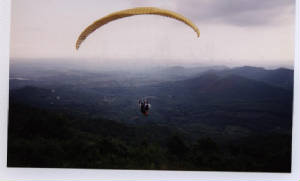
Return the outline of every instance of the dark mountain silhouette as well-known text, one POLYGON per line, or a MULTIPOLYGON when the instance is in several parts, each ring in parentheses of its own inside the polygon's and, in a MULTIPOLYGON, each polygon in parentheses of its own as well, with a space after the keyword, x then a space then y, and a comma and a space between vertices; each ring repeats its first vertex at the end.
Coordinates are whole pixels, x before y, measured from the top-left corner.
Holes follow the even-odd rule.
POLYGON ((159 92, 176 96, 180 95, 189 97, 189 95, 193 97, 193 100, 197 100, 197 96, 202 97, 217 99, 222 100, 229 99, 227 100, 238 99, 236 98, 247 100, 263 100, 267 99, 272 100, 286 100, 291 101, 292 97, 292 91, 260 81, 258 81, 241 76, 233 74, 224 75, 220 76, 214 73, 207 73, 200 76, 191 79, 180 81, 159 84, 161 91, 157 91, 159 92))
POLYGON ((147 95, 153 98, 151 101, 154 105, 153 112, 149 120, 158 123, 162 123, 167 125, 174 124, 177 126, 195 123, 201 123, 223 128, 229 125, 238 125, 249 128, 253 130, 272 130, 279 126, 282 128, 288 128, 291 124, 291 115, 293 92, 277 86, 273 86, 269 84, 240 76, 231 74, 227 75, 219 76, 213 73, 208 73, 194 78, 180 81, 169 82, 135 88, 122 88, 118 87, 90 89, 74 89, 74 87, 64 87, 58 88, 54 93, 52 90, 34 87, 26 87, 11 91, 11 99, 16 102, 49 109, 59 109, 79 115, 91 117, 104 117, 110 119, 117 119, 125 121, 123 122, 139 123, 139 115, 136 108, 136 98, 147 95), (249 116, 250 113, 260 116, 255 119, 249 116), (240 122, 240 119, 251 121, 252 122, 240 122), (239 112, 239 116, 235 116, 236 112, 239 112))
POLYGON ((230 76, 223 77, 217 80, 206 89, 207 92, 210 92, 216 94, 225 96, 229 98, 239 98, 263 100, 264 99, 285 99, 289 96, 291 96, 291 91, 284 90, 284 89, 269 85, 262 82, 252 80, 241 76, 233 75, 228 75, 230 76))
POLYGON ((240 67, 226 70, 217 72, 219 73, 217 74, 223 76, 231 75, 229 74, 237 75, 251 79, 264 82, 272 85, 282 87, 288 89, 293 89, 294 71, 289 69, 284 68, 280 68, 272 70, 267 70, 263 68, 246 66, 244 67, 240 67))
POLYGON ((252 67, 243 67, 231 69, 220 68, 209 71, 195 70, 191 73, 189 68, 177 67, 171 67, 169 70, 144 74, 130 75, 123 73, 116 75, 91 73, 69 72, 60 74, 48 72, 46 77, 34 78, 34 81, 28 80, 26 76, 20 75, 21 79, 10 79, 11 86, 9 98, 10 107, 9 114, 8 166, 80 168, 139 169, 199 170, 256 171, 277 171, 286 172, 290 171, 291 150, 292 109, 293 101, 292 70, 284 69, 268 70, 252 67), (139 111, 137 100, 143 98, 148 98, 152 106, 148 117, 144 117, 139 111), (160 78, 163 74, 167 77, 160 78))

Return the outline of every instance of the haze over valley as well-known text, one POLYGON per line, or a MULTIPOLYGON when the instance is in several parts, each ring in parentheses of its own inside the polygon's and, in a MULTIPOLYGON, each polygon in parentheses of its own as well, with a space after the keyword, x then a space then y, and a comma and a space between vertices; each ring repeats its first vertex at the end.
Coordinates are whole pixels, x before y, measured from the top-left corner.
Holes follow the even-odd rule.
POLYGON ((259 67, 244 66, 240 67, 214 66, 163 66, 141 67, 137 69, 82 69, 56 64, 46 66, 17 63, 10 66, 10 108, 9 145, 8 166, 14 166, 53 167, 100 168, 167 169, 217 170, 263 171, 289 171, 290 167, 291 132, 292 126, 293 81, 293 70, 285 68, 267 69, 259 67), (101 146, 103 141, 110 145, 107 151, 101 152, 108 157, 98 157, 88 163, 89 156, 95 157, 98 153, 82 152, 79 149, 87 149, 92 145, 96 146, 94 151, 101 151, 101 146), (137 104, 139 99, 148 99, 152 105, 148 118, 142 115, 137 104), (74 154, 79 154, 82 158, 73 160, 64 155, 72 152, 67 151, 77 144, 74 154), (50 161, 51 154, 59 154, 60 158, 50 161), (26 153, 33 156, 24 160, 21 155, 26 153), (35 150, 44 154, 39 156, 31 152, 35 150), (139 156, 147 160, 143 163, 138 161, 139 156), (274 158, 276 164, 270 165, 269 160, 274 158), (23 150, 22 154, 14 152, 14 149, 23 150), (27 139, 33 139, 33 143, 28 145, 27 139), (115 159, 110 158, 107 154, 114 155, 115 159), (208 160, 204 159, 203 154, 208 156, 208 160), (114 149, 125 149, 120 152, 114 149), (194 159, 202 159, 194 163, 194 159), (151 149, 157 150, 152 153, 151 149), (210 159, 216 160, 211 163, 210 159), (64 140, 70 143, 65 144, 64 140))

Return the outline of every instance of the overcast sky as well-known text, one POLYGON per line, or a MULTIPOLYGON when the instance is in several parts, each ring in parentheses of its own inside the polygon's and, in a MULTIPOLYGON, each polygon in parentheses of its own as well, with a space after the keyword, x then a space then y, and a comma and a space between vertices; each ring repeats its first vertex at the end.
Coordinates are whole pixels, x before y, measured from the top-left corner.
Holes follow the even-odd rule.
POLYGON ((294 16, 295 0, 159 0, 39 0, 12 0, 11 57, 15 59, 35 59, 62 59, 71 61, 75 59, 88 59, 92 62, 100 64, 109 61, 130 64, 143 61, 148 63, 183 64, 187 63, 235 65, 278 66, 285 66, 289 67, 293 66, 294 48, 294 16), (193 30, 182 23, 172 19, 158 16, 136 16, 115 21, 104 26, 88 37, 79 50, 75 51, 75 43, 78 36, 85 27, 101 17, 113 12, 140 6, 152 6, 167 9, 178 12, 193 21, 200 28, 201 35, 198 39, 193 30))

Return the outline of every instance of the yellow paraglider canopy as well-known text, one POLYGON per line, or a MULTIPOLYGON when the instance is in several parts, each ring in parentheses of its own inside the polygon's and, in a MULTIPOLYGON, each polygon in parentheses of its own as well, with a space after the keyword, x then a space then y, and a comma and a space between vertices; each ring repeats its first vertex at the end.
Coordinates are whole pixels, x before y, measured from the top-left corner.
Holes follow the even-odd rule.
POLYGON ((122 18, 137 15, 146 15, 144 14, 153 15, 158 15, 167 17, 175 19, 184 23, 189 26, 196 32, 198 37, 200 36, 200 32, 197 26, 191 21, 185 17, 175 12, 163 9, 152 7, 136 7, 138 8, 129 9, 116 12, 103 17, 90 25, 81 33, 77 40, 76 45, 76 49, 80 49, 79 48, 81 44, 87 37, 88 36, 97 29, 106 24, 112 21, 122 18))

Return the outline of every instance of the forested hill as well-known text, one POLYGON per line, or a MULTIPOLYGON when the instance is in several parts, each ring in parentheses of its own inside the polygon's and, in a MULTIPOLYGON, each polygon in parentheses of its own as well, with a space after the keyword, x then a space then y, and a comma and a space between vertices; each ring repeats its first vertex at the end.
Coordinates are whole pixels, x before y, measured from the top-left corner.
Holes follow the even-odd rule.
POLYGON ((273 171, 286 172, 290 171, 293 97, 293 70, 285 69, 267 70, 262 68, 252 67, 227 68, 223 67, 195 68, 173 67, 144 72, 129 73, 125 72, 97 72, 46 70, 40 69, 36 70, 29 67, 25 69, 11 70, 9 105, 8 165, 16 167, 108 168, 129 169, 209 170, 244 171, 273 171), (139 99, 149 99, 151 106, 148 118, 142 115, 137 104, 139 99))
POLYGON ((27 106, 15 104, 11 104, 11 108, 9 112, 8 159, 8 167, 42 167, 65 168, 86 168, 119 169, 148 169, 171 170, 185 170, 248 171, 269 171, 290 172, 291 135, 278 133, 253 135, 241 140, 233 142, 220 143, 211 138, 204 135, 198 137, 197 141, 191 141, 184 133, 177 129, 149 123, 142 126, 129 126, 112 120, 96 119, 91 120, 72 118, 59 112, 55 113, 41 109, 32 108, 27 106))

